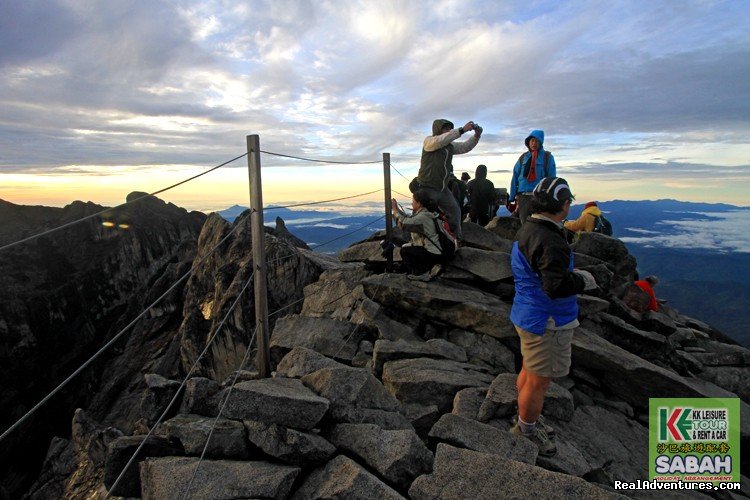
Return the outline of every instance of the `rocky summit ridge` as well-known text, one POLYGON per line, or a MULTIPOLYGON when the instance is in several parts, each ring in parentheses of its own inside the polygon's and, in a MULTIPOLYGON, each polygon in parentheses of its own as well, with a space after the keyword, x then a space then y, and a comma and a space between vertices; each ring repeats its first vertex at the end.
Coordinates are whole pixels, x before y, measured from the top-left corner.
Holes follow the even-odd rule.
MULTIPOLYGON (((129 321, 193 266, 191 277, 134 326, 133 331, 90 371, 58 407, 70 428, 50 441, 41 471, 27 485, 11 467, 2 473, 24 487, 4 494, 29 498, 103 498, 172 398, 177 400, 111 494, 119 497, 182 498, 190 484, 190 498, 620 498, 612 483, 648 478, 648 397, 739 397, 742 402, 742 449, 750 450, 749 377, 750 352, 704 323, 667 307, 662 312, 634 313, 619 297, 621 289, 637 277, 637 263, 619 239, 587 233, 573 246, 577 267, 590 270, 602 287, 590 295, 579 296, 581 326, 574 335, 572 374, 552 383, 543 409, 548 423, 556 427, 558 454, 543 458, 532 443, 507 432, 515 406, 515 375, 520 364, 519 342, 508 318, 514 290, 508 257, 518 222, 511 218, 496 218, 486 228, 464 223, 465 244, 440 278, 428 283, 409 281, 403 273, 386 274, 378 234, 341 252, 337 260, 304 249, 281 223, 265 232, 268 279, 271 336, 272 378, 260 379, 254 367, 254 346, 241 370, 255 322, 252 293, 245 294, 189 378, 185 377, 253 271, 248 214, 230 224, 217 215, 175 214, 187 229, 162 236, 171 207, 154 198, 150 214, 133 214, 134 224, 154 224, 145 234, 120 234, 114 246, 86 258, 59 283, 76 291, 75 281, 90 268, 109 263, 105 281, 118 308, 99 312, 110 324, 105 338, 129 321), (131 288, 123 286, 134 273, 145 273, 131 288), (143 244, 154 240, 164 242, 159 251, 143 244)), ((0 324, 5 355, 41 349, 31 317, 63 299, 59 295, 13 316, 15 323, 0 324)), ((95 247, 104 234, 98 225, 80 229, 78 245, 67 249, 47 241, 61 257, 95 247)), ((18 293, 45 297, 52 293, 40 286, 54 274, 51 264, 25 289, 20 276, 13 283, 18 293)), ((79 360, 102 342, 92 330, 83 349, 68 337, 69 348, 82 351, 67 361, 79 360)), ((76 309, 65 309, 65 317, 48 323, 77 328, 76 309)), ((16 275, 23 274, 24 253, 15 253, 16 275)), ((18 450, 31 431, 29 427, 12 443, 18 450)), ((35 362, 55 364, 49 353, 36 355, 35 362)), ((19 388, 5 396, 9 405, 18 396, 19 388)), ((741 471, 747 476, 750 462, 745 454, 741 471)), ((77 301, 71 290, 65 304, 77 301)))

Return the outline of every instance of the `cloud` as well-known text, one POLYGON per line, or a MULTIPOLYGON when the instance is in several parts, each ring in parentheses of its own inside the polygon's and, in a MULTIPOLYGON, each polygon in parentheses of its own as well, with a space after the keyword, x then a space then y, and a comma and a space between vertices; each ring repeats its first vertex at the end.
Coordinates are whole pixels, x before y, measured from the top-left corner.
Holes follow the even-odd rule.
POLYGON ((650 247, 662 247, 684 249, 709 249, 715 251, 731 253, 737 252, 750 253, 750 211, 731 211, 721 213, 699 214, 711 218, 706 219, 664 221, 659 224, 668 229, 663 233, 649 234, 653 232, 636 228, 627 228, 631 231, 642 232, 649 235, 645 237, 622 237, 621 240, 627 243, 635 243, 650 247))
POLYGON ((586 164, 568 167, 577 174, 583 174, 590 177, 605 177, 611 179, 617 178, 624 179, 668 179, 667 183, 671 182, 674 187, 678 187, 680 179, 714 181, 718 179, 725 181, 731 179, 738 182, 750 182, 750 164, 735 166, 722 166, 703 164, 695 164, 675 162, 651 163, 637 163, 586 164))
POLYGON ((347 229, 351 226, 349 225, 340 224, 324 223, 317 223, 319 224, 314 224, 307 226, 302 226, 305 227, 323 227, 335 229, 339 229, 343 230, 347 229))
POLYGON ((0 68, 15 64, 27 64, 57 51, 68 43, 74 35, 83 27, 80 21, 67 9, 56 2, 50 2, 43 0, 30 0, 21 2, 8 2, 3 4, 2 16, 0 16, 0 47, 4 47, 0 54, 0 68))
POLYGON ((624 229, 627 231, 641 234, 652 235, 659 235, 663 233, 661 233, 657 231, 649 230, 641 228, 629 227, 624 229))
MULTIPOLYGON (((401 171, 414 175, 423 141, 434 118, 444 116, 459 122, 474 118, 487 130, 473 156, 456 159, 456 169, 473 171, 477 154, 495 173, 506 173, 523 148, 523 137, 531 128, 544 127, 559 165, 593 177, 622 179, 657 178, 659 172, 669 171, 674 187, 700 182, 745 182, 750 151, 750 36, 744 28, 750 21, 750 11, 738 3, 685 2, 677 10, 653 1, 601 4, 546 2, 462 2, 446 0, 426 5, 417 1, 232 2, 201 0, 136 2, 113 0, 106 4, 32 0, 4 5, 0 28, 0 166, 3 172, 65 171, 65 166, 214 165, 245 151, 245 134, 260 133, 264 150, 309 157, 354 161, 377 159, 388 150, 401 171)), ((265 166, 299 166, 300 162, 268 157, 265 166)))

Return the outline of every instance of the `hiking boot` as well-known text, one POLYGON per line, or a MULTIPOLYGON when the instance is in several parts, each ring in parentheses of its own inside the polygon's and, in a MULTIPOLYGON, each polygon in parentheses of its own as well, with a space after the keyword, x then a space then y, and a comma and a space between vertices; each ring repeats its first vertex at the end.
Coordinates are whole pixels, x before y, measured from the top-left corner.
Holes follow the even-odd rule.
MULTIPOLYGON (((541 428, 549 437, 555 437, 555 429, 546 423, 545 418, 541 415, 537 418, 536 426, 541 428)), ((518 419, 518 415, 516 412, 510 419, 511 425, 516 426, 518 419)))
POLYGON ((431 281, 432 277, 429 271, 419 275, 410 274, 406 276, 410 280, 423 282, 427 282, 431 281))
POLYGON ((556 445, 549 437, 545 431, 538 427, 535 428, 533 432, 527 435, 523 433, 517 424, 510 428, 510 432, 515 435, 524 437, 528 439, 538 447, 538 452, 540 456, 550 457, 555 455, 557 451, 556 445))

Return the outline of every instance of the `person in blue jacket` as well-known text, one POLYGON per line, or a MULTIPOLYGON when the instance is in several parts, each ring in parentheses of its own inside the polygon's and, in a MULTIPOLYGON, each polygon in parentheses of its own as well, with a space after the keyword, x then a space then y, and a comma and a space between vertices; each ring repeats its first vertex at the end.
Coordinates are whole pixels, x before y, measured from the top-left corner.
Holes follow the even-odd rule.
POLYGON ((541 415, 545 393, 552 378, 568 375, 571 362, 571 344, 574 330, 578 325, 577 293, 597 287, 592 273, 574 268, 572 251, 568 245, 563 232, 563 221, 568 215, 573 196, 567 183, 563 178, 545 177, 534 189, 530 202, 532 214, 518 232, 511 253, 511 266, 514 277, 515 293, 510 318, 519 336, 523 361, 517 380, 518 398, 518 416, 511 432, 528 438, 538 446, 540 455, 549 456, 556 454, 556 446, 550 439, 553 429, 543 422, 541 415))
POLYGON ((514 167, 509 193, 508 203, 506 205, 511 211, 511 206, 515 204, 522 225, 530 214, 530 201, 533 190, 544 177, 556 177, 556 165, 553 155, 544 149, 544 130, 532 130, 525 140, 525 144, 528 150, 520 156, 514 167))

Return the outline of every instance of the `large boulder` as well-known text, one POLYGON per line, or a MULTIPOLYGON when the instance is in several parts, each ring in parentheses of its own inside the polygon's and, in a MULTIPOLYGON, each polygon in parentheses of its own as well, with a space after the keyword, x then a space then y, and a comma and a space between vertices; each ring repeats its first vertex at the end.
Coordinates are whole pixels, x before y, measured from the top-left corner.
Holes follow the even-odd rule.
POLYGON ((186 383, 180 413, 184 413, 197 414, 207 416, 214 416, 218 414, 218 406, 217 395, 221 392, 221 387, 219 383, 213 380, 203 377, 191 377, 186 383))
POLYGON ((658 397, 710 397, 695 384, 675 373, 655 365, 633 354, 582 328, 576 328, 572 343, 572 365, 596 374, 601 384, 611 392, 643 412, 648 409, 649 398, 658 397))
POLYGON ((570 422, 556 421, 555 425, 558 453, 552 457, 540 457, 538 464, 550 469, 578 475, 583 475, 597 469, 606 469, 612 478, 624 481, 635 481, 646 477, 648 469, 648 429, 636 421, 616 412, 595 406, 583 406, 576 409, 570 422), (560 452, 564 449, 575 448, 575 454, 580 454, 587 464, 587 468, 568 468, 573 462, 570 453, 560 452))
POLYGON ((323 368, 344 367, 344 365, 311 349, 305 347, 297 346, 287 353, 278 364, 276 370, 277 376, 281 376, 293 378, 300 378, 323 368))
POLYGON ((416 334, 414 327, 396 320, 388 315, 388 311, 378 303, 368 298, 364 298, 360 303, 351 316, 351 321, 355 323, 361 323, 377 330, 379 339, 395 341, 396 340, 419 341, 422 339, 416 334))
POLYGON ((404 275, 391 274, 368 277, 362 281, 367 297, 387 307, 399 310, 432 321, 439 321, 458 328, 490 335, 499 338, 515 338, 517 335, 509 319, 510 306, 495 296, 467 286, 445 280, 439 280, 427 283, 411 281, 404 275))
POLYGON ((259 461, 204 460, 199 464, 199 459, 183 457, 167 457, 146 460, 141 465, 140 473, 142 486, 141 496, 144 500, 188 497, 195 498, 229 499, 238 498, 265 498, 282 499, 287 497, 300 469, 296 467, 259 461), (189 495, 186 495, 188 486, 190 486, 189 495))
POLYGON ((611 265, 603 264, 591 265, 583 266, 574 261, 575 267, 590 272, 594 278, 598 288, 598 291, 607 290, 611 289, 613 281, 616 283, 618 282, 615 278, 615 273, 612 269, 611 265))
MULTIPOLYGON (((383 255, 383 249, 380 242, 376 241, 367 241, 361 243, 355 244, 341 251, 338 256, 341 262, 363 262, 367 264, 379 263, 380 264, 385 263, 386 259, 383 255)), ((400 251, 400 247, 396 247, 393 252, 393 261, 397 262, 401 261, 400 251)))
POLYGON ((475 420, 478 420, 478 414, 488 392, 488 388, 484 387, 471 387, 458 391, 455 396, 453 402, 453 407, 451 413, 463 417, 475 420))
POLYGON ((577 267, 591 267, 600 265, 604 265, 609 267, 613 272, 614 266, 598 258, 588 255, 581 253, 574 252, 574 265, 577 267))
POLYGON ((575 253, 587 255, 611 264, 615 264, 625 258, 629 253, 625 244, 619 239, 598 233, 588 232, 581 232, 576 242, 571 245, 575 253))
MULTIPOLYGON (((153 425, 159 418, 164 410, 169 404, 181 386, 180 382, 167 379, 160 375, 152 373, 148 373, 144 375, 144 380, 147 387, 142 396, 140 404, 142 417, 148 426, 153 425)), ((176 412, 180 405, 177 405, 172 412, 176 412)))
POLYGON ((584 317, 591 316, 597 313, 605 311, 610 307, 609 301, 589 295, 582 294, 578 294, 577 301, 579 308, 579 316, 584 317))
POLYGON ((467 362, 467 356, 465 350, 447 341, 440 339, 431 339, 427 341, 413 342, 402 340, 395 341, 379 340, 375 342, 373 353, 373 366, 376 373, 381 373, 384 363, 392 360, 426 357, 438 359, 448 359, 461 362, 467 362))
POLYGON ((700 374, 700 377, 734 393, 746 402, 750 401, 750 380, 748 377, 748 371, 747 367, 718 366, 705 366, 703 370, 700 374))
POLYGON ((216 419, 212 417, 205 417, 197 415, 181 414, 159 425, 155 432, 155 435, 178 441, 183 447, 187 455, 202 455, 205 446, 206 448, 205 456, 215 458, 231 458, 242 459, 247 457, 248 453, 246 445, 244 428, 240 422, 224 418, 216 419), (206 445, 210 434, 210 440, 206 445))
MULTIPOLYGON (((511 416, 516 410, 518 393, 516 387, 517 374, 500 374, 492 381, 486 397, 479 410, 478 420, 487 421, 493 418, 501 418, 511 416)), ((572 418, 574 407, 573 397, 568 390, 552 381, 545 395, 543 413, 557 419, 568 420, 572 418)))
POLYGON ((668 346, 666 337, 654 332, 640 329, 630 324, 615 316, 605 313, 601 313, 597 316, 602 321, 601 336, 612 343, 625 349, 646 359, 654 359, 663 357, 664 352, 668 350, 668 346))
POLYGON ((452 329, 448 334, 447 339, 452 343, 463 348, 465 350, 469 363, 490 368, 492 373, 511 372, 515 372, 515 357, 512 351, 497 339, 489 335, 475 333, 460 329, 452 329))
POLYGON ((407 488, 414 478, 422 474, 430 471, 432 467, 433 455, 413 430, 386 430, 371 424, 340 424, 332 427, 328 435, 329 440, 340 449, 359 457, 389 483, 401 488, 407 488))
POLYGON ((337 422, 358 422, 373 423, 385 428, 394 428, 399 429, 412 428, 407 419, 397 411, 399 406, 398 402, 372 373, 364 368, 342 367, 325 368, 304 376, 301 380, 305 385, 330 402, 330 414, 332 419, 337 422))
POLYGON ((223 414, 228 418, 242 420, 254 420, 269 423, 275 423, 286 426, 305 430, 314 428, 327 412, 329 407, 329 400, 319 396, 306 387, 297 379, 272 378, 242 382, 235 385, 231 396, 226 403, 223 414))
POLYGON ((459 390, 469 387, 478 387, 490 385, 493 377, 482 368, 474 365, 446 360, 438 360, 427 358, 417 358, 389 362, 384 365, 382 380, 385 387, 402 403, 415 403, 423 405, 435 404, 442 413, 450 411, 454 396, 459 390))
POLYGON ((299 346, 311 349, 334 359, 349 361, 355 356, 360 341, 364 339, 365 335, 361 326, 345 321, 326 318, 317 318, 295 315, 291 315, 278 320, 274 328, 270 341, 270 349, 272 361, 276 364, 294 347, 299 346))
POLYGON ((485 229, 502 238, 512 242, 515 240, 516 234, 521 225, 520 219, 517 217, 508 216, 504 217, 497 217, 492 219, 485 227, 485 229))
POLYGON ((485 250, 468 247, 460 247, 448 266, 467 272, 485 282, 494 282, 513 277, 513 273, 510 264, 510 254, 506 252, 485 250))
POLYGON ((713 352, 693 353, 693 356, 705 366, 730 366, 743 367, 750 366, 750 351, 746 349, 742 349, 734 352, 713 352))
POLYGON ((523 437, 514 435, 507 431, 464 417, 450 413, 442 416, 429 432, 429 437, 436 442, 444 442, 457 447, 470 449, 476 451, 497 455, 507 459, 514 460, 534 465, 537 459, 538 449, 531 441, 523 437))
POLYGON ((361 293, 361 287, 359 283, 363 278, 371 274, 362 264, 356 265, 351 264, 339 269, 326 271, 321 275, 319 280, 306 286, 304 290, 305 298, 301 312, 302 316, 319 317, 334 317, 345 318, 347 313, 353 308, 357 298, 361 293))
POLYGON ((141 483, 138 470, 139 463, 150 457, 159 457, 183 454, 183 450, 179 444, 161 437, 150 436, 146 440, 146 435, 136 435, 132 436, 124 436, 116 439, 109 444, 105 463, 103 483, 111 495, 125 497, 135 497, 140 495, 141 489, 141 483), (116 487, 112 487, 121 473, 122 477, 116 487), (126 464, 135 456, 134 460, 125 470, 126 464))
POLYGON ((327 463, 325 467, 317 469, 310 474, 291 498, 295 500, 302 500, 324 498, 344 498, 354 500, 369 500, 375 498, 385 500, 402 500, 404 497, 352 460, 343 455, 339 455, 327 463))
POLYGON ((664 312, 664 308, 657 311, 648 311, 642 315, 642 319, 638 326, 642 328, 654 331, 661 334, 669 336, 670 335, 677 331, 678 326, 670 316, 664 312))
POLYGON ((336 453, 336 448, 324 438, 316 434, 304 432, 275 424, 269 424, 255 421, 245 420, 244 425, 247 431, 248 441, 259 448, 265 453, 286 463, 302 466, 318 465, 325 462, 336 453))
POLYGON ((599 488, 580 478, 553 472, 518 461, 506 459, 496 455, 458 448, 440 442, 437 448, 433 470, 431 474, 418 477, 409 489, 409 497, 414 500, 446 498, 538 498, 575 499, 584 498, 596 500, 627 498, 599 488))
POLYGON ((411 422, 412 426, 420 437, 424 437, 438 420, 441 415, 440 411, 436 405, 423 405, 415 403, 401 404, 400 412, 411 422))
POLYGON ((610 264, 614 267, 615 278, 613 281, 613 286, 635 280, 638 276, 636 268, 637 263, 634 257, 628 253, 627 247, 619 239, 597 233, 585 232, 580 234, 579 239, 571 246, 576 253, 584 254, 598 259, 610 264))
POLYGON ((469 222, 462 222, 463 243, 468 246, 485 250, 502 252, 506 253, 510 253, 512 248, 512 239, 508 239, 501 237, 494 233, 477 224, 469 222))

